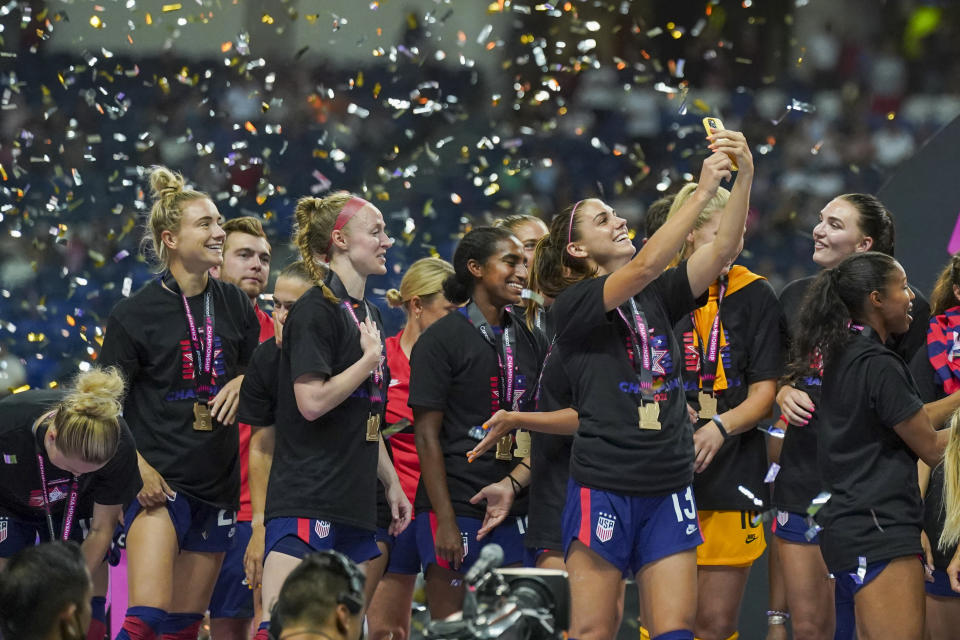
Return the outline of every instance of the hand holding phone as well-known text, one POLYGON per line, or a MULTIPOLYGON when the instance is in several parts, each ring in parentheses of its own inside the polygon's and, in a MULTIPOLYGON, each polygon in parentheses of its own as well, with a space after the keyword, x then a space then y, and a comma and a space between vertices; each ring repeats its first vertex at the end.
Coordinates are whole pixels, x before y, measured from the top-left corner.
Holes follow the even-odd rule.
MULTIPOLYGON (((705 130, 708 136, 717 131, 722 130, 725 128, 722 122, 719 118, 707 116, 702 121, 705 130)), ((730 159, 732 164, 731 169, 736 172, 738 168, 734 154, 727 154, 730 159)))

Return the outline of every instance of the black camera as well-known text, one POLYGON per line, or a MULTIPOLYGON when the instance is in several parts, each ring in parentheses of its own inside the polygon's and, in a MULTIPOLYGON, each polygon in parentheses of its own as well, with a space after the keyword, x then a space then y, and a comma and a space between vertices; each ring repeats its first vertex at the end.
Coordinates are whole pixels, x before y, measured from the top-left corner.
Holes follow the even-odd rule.
POLYGON ((569 627, 570 597, 567 572, 559 570, 524 568, 497 569, 503 558, 503 551, 496 543, 485 546, 478 560, 465 577, 466 589, 462 614, 452 619, 431 622, 426 628, 425 639, 460 640, 503 638, 510 640, 545 640, 562 638, 565 630, 569 627))

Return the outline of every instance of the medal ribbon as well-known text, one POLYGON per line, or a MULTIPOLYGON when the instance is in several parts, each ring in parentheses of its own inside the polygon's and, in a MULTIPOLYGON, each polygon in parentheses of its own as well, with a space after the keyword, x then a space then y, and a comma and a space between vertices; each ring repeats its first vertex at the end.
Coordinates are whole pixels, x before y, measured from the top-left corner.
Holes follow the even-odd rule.
MULTIPOLYGON (((61 533, 61 539, 65 541, 69 539, 78 501, 78 476, 73 474, 67 505, 64 511, 63 527, 61 533)), ((56 540, 53 523, 52 512, 49 502, 44 458, 35 442, 38 464, 41 482, 42 499, 47 522, 49 537, 51 542, 56 540)))
POLYGON ((505 310, 504 317, 504 326, 498 348, 498 341, 495 333, 475 303, 471 301, 466 307, 468 320, 477 327, 483 337, 495 350, 497 354, 499 374, 498 378, 500 390, 500 407, 505 410, 519 410, 519 398, 514 399, 515 362, 512 344, 510 312, 505 310))
MULTIPOLYGON (((374 384, 379 388, 383 377, 383 368, 384 356, 381 349, 381 353, 377 367, 372 375, 374 384)), ((341 304, 353 321, 359 332, 360 328, 360 322, 349 300, 343 300, 341 304)), ((364 301, 367 317, 372 318, 369 307, 365 301, 364 301)))
POLYGON ((195 375, 197 396, 203 403, 209 401, 212 391, 212 371, 214 344, 214 322, 212 304, 212 295, 209 289, 204 293, 204 344, 201 346, 195 321, 185 295, 181 293, 182 300, 189 329, 192 348, 196 354, 195 375))
POLYGON ((214 312, 211 288, 209 282, 204 293, 203 305, 204 313, 204 343, 201 344, 196 324, 186 296, 182 292, 179 285, 168 271, 161 281, 172 291, 180 295, 187 322, 192 350, 194 354, 194 368, 195 390, 197 398, 201 403, 207 403, 212 395, 213 389, 214 317, 214 312))
POLYGON ((633 363, 638 379, 641 391, 641 396, 644 403, 654 401, 653 386, 653 378, 647 324, 644 313, 639 310, 635 300, 631 297, 630 304, 633 321, 632 323, 621 308, 617 307, 617 312, 626 325, 631 337, 631 344, 634 356, 633 363))
POLYGON ((546 366, 555 344, 556 338, 548 345, 536 384, 534 396, 534 401, 538 411, 542 387, 542 379, 546 366))
POLYGON ((693 325, 693 330, 701 344, 700 355, 701 360, 700 383, 701 390, 712 395, 716 380, 719 361, 719 346, 721 329, 720 314, 723 300, 727 290, 727 278, 721 277, 718 284, 717 311, 713 321, 708 340, 704 341, 700 335, 693 315, 691 312, 691 321, 693 325))

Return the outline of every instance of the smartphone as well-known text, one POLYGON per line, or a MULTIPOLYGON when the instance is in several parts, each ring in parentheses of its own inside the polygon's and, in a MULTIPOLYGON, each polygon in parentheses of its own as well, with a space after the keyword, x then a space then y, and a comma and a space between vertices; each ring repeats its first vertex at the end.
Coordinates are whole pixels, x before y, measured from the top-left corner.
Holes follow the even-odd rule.
MULTIPOLYGON (((718 117, 706 117, 701 121, 708 136, 716 131, 724 129, 724 126, 722 122, 718 117)), ((737 171, 738 169, 735 158, 732 154, 727 154, 731 161, 732 165, 731 167, 733 171, 737 171)))

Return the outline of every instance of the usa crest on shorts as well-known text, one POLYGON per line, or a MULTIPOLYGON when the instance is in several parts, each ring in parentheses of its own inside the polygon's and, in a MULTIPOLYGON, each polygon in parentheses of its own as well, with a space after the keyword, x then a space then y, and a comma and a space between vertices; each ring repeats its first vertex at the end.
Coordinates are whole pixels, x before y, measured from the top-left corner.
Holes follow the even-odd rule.
POLYGON ((616 516, 612 514, 608 514, 600 512, 598 515, 597 524, 595 534, 600 542, 608 542, 612 537, 616 520, 616 516))
POLYGON ((330 522, 326 521, 318 520, 315 524, 315 532, 318 538, 324 538, 328 536, 330 532, 330 522))

